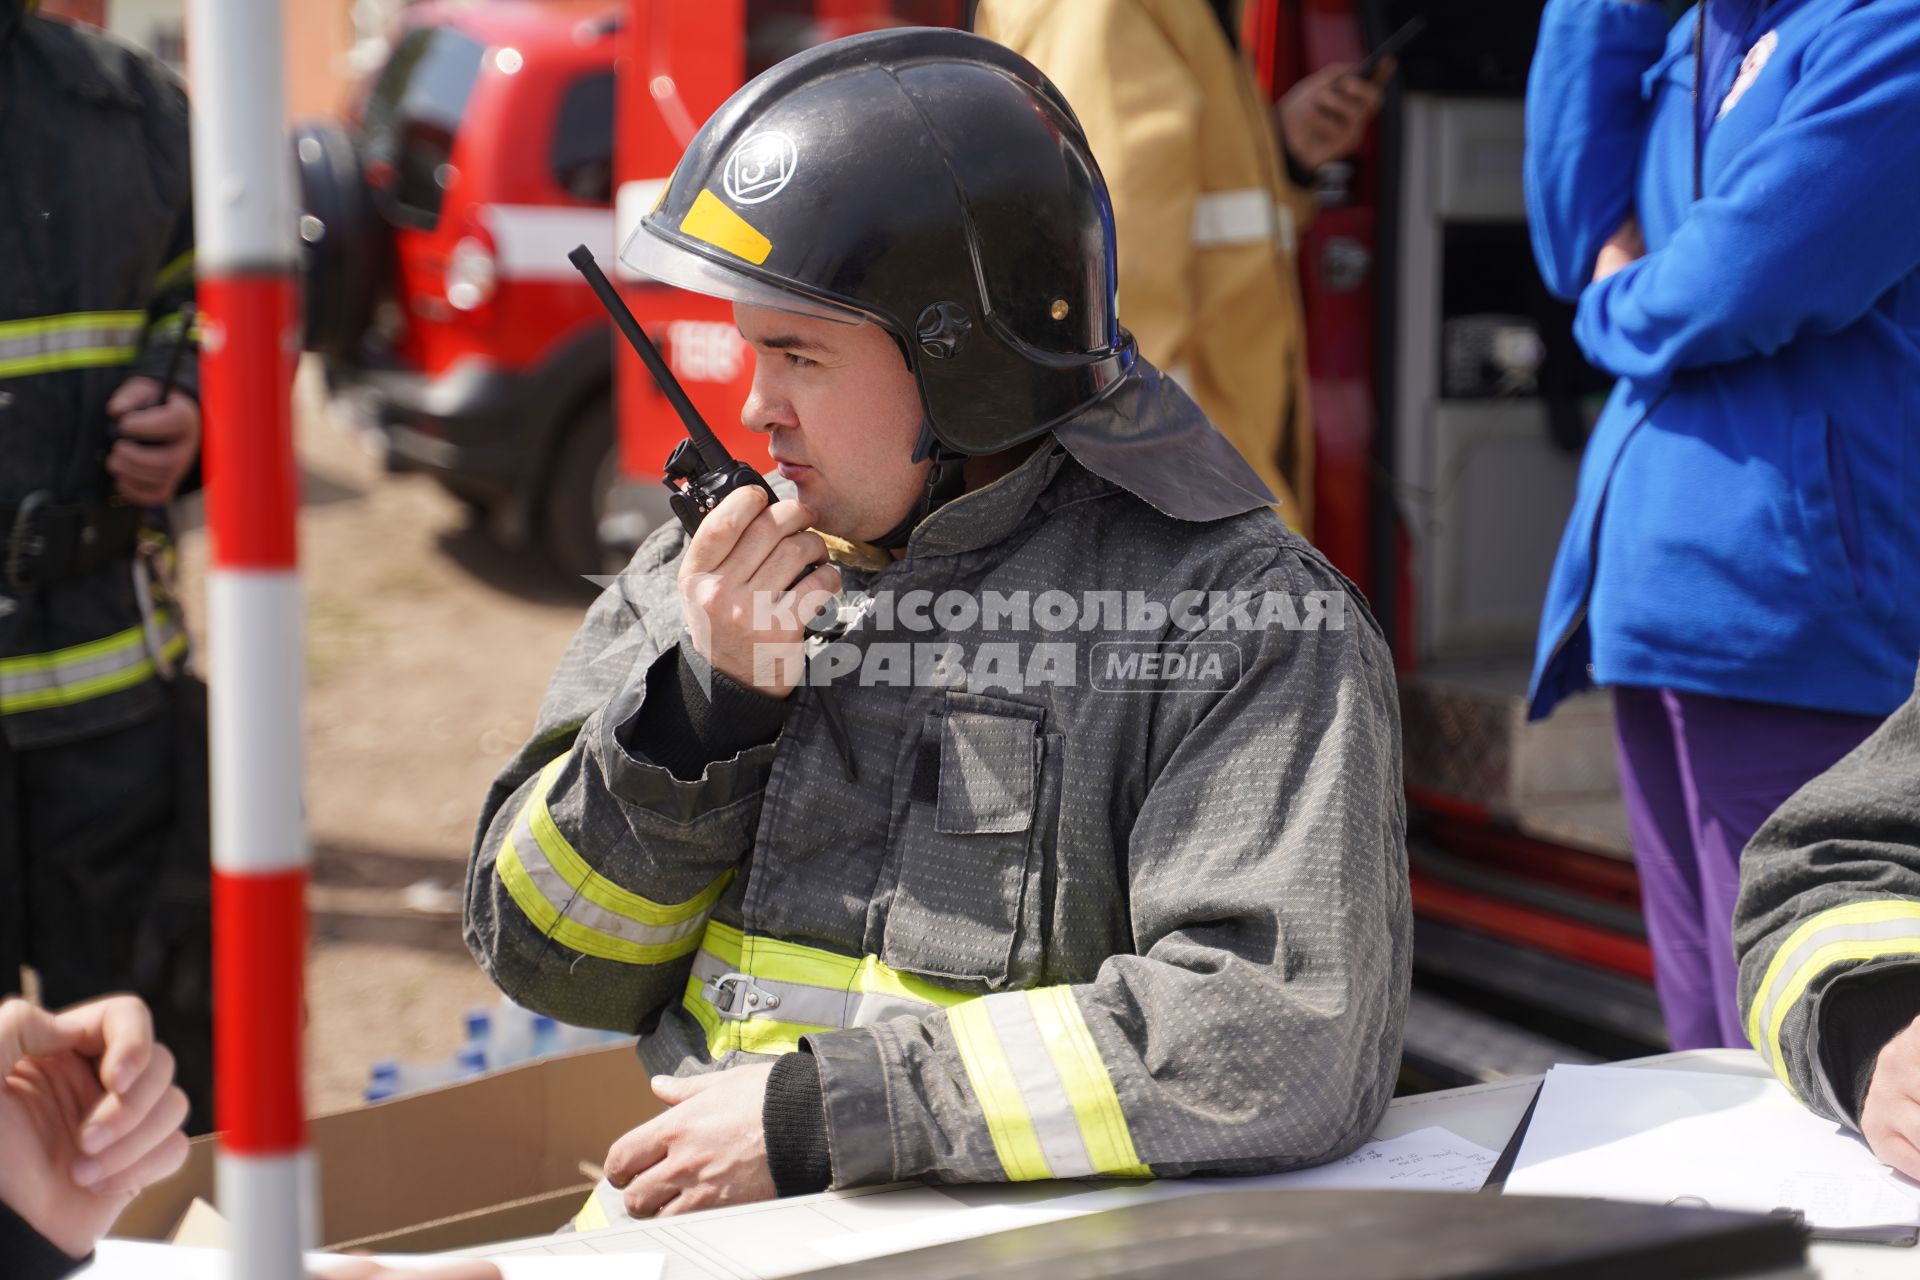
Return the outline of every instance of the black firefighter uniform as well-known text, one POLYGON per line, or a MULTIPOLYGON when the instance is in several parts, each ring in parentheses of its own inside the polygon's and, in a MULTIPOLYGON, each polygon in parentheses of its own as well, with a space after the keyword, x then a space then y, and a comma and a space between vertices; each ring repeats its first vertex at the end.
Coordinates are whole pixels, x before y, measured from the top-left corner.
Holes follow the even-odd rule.
MULTIPOLYGON (((183 1084, 192 1086, 196 1031, 169 1024, 172 1005, 205 1005, 205 991, 172 991, 182 978, 152 934, 164 882, 204 909, 205 849, 177 850, 183 779, 204 778, 204 761, 181 760, 180 714, 165 678, 187 658, 187 635, 167 589, 163 518, 117 501, 105 464, 109 396, 132 375, 163 378, 193 291, 187 103, 181 87, 159 64, 95 31, 21 13, 17 4, 0 4, 0 882, 0 992, 16 988, 23 963, 38 970, 43 1000, 55 1006, 134 985, 155 1004, 160 1026, 182 1059, 183 1084), (140 981, 135 954, 144 946, 159 969, 140 981), (184 860, 188 884, 171 877, 184 860)), ((175 385, 196 391, 196 362, 190 349, 180 361, 175 385)))

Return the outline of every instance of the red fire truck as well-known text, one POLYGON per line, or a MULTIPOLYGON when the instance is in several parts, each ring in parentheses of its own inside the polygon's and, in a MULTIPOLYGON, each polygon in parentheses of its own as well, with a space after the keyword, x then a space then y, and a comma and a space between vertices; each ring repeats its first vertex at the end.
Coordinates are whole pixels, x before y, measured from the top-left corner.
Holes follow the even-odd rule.
MULTIPOLYGON (((1351 62, 1418 13, 1430 18, 1426 34, 1406 51, 1380 127, 1359 157, 1322 178, 1319 215, 1300 247, 1318 448, 1316 541, 1363 588, 1394 640, 1403 675, 1419 988, 1409 1032, 1408 1072, 1432 1083, 1457 1083, 1565 1060, 1643 1052, 1664 1042, 1617 793, 1605 700, 1578 700, 1545 725, 1526 725, 1521 695, 1534 624, 1587 423, 1606 388, 1571 348, 1568 312, 1545 296, 1528 251, 1520 184, 1521 92, 1541 0, 1245 0, 1241 39, 1271 97, 1327 62, 1351 62)), ((617 562, 666 512, 660 470, 681 429, 564 256, 584 241, 604 264, 655 198, 696 127, 748 78, 806 45, 884 24, 964 24, 964 0, 430 0, 409 9, 391 56, 349 121, 302 126, 295 140, 306 206, 308 340, 395 469, 426 471, 484 511, 503 539, 541 541, 562 570, 583 574, 617 562)), ((621 287, 703 413, 740 458, 762 453, 737 420, 752 368, 723 303, 628 279, 621 287)))

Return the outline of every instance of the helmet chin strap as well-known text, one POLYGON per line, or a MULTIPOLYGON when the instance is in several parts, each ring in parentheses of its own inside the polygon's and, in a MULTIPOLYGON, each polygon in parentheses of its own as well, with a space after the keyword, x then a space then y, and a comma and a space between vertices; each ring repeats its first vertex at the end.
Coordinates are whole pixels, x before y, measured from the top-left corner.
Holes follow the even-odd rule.
POLYGON ((964 492, 964 455, 940 443, 933 433, 930 421, 923 419, 912 459, 916 463, 928 459, 932 461, 922 493, 905 517, 883 536, 872 540, 872 545, 889 551, 905 546, 913 530, 932 513, 964 492))

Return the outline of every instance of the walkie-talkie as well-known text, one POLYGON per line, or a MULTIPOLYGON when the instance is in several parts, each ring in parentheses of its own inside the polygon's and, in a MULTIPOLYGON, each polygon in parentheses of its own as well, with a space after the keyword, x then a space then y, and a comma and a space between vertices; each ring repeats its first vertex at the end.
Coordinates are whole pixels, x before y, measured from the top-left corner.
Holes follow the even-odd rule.
POLYGON ((674 448, 666 462, 664 482, 670 492, 670 506, 689 534, 695 532, 703 518, 729 494, 741 488, 758 487, 766 493, 769 505, 778 499, 771 487, 753 467, 732 457, 699 414, 658 351, 583 244, 568 253, 569 260, 580 271, 682 421, 689 437, 674 448))

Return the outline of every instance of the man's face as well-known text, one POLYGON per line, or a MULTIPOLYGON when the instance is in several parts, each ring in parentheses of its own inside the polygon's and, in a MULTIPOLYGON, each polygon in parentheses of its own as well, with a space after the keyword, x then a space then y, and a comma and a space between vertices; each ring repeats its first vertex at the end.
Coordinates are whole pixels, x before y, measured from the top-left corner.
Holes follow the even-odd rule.
POLYGON ((739 332, 757 355, 752 387, 740 415, 746 428, 769 436, 769 452, 783 475, 797 486, 799 497, 816 511, 818 530, 864 542, 884 535, 904 518, 921 494, 929 464, 910 462, 923 414, 917 386, 891 336, 874 324, 849 325, 738 303, 733 312, 739 332))

